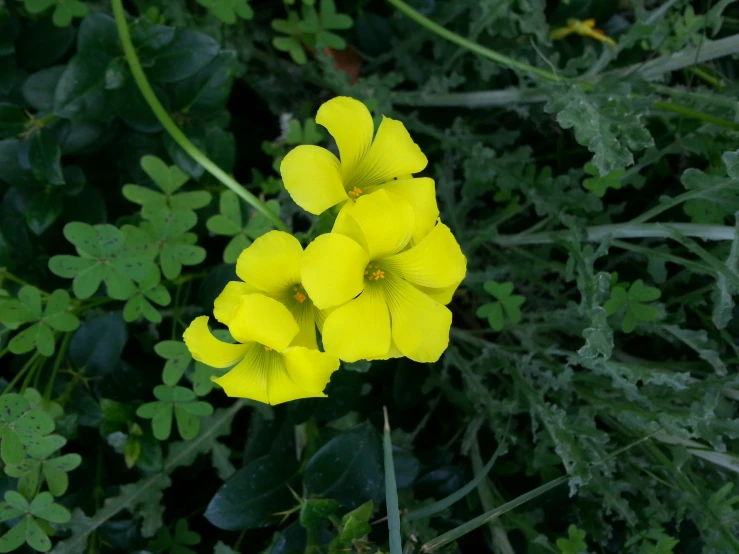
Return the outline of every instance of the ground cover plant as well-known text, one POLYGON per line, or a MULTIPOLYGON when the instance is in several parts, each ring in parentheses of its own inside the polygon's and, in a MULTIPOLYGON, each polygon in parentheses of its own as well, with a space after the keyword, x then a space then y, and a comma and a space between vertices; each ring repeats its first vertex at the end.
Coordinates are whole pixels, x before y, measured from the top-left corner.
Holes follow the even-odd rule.
POLYGON ((364 0, 0 0, 0 498, 0 552, 360 554, 465 553, 646 554, 739 552, 737 320, 734 297, 739 293, 739 109, 736 80, 739 45, 739 5, 730 1, 364 0))

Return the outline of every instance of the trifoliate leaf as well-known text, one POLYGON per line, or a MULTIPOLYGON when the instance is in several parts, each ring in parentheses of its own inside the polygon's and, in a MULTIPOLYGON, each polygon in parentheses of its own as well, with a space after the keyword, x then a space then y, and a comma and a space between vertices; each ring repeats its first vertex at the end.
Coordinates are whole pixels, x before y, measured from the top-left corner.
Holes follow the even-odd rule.
POLYGON ((568 529, 568 538, 560 538, 556 540, 556 545, 561 554, 587 554, 587 545, 585 541, 586 532, 577 528, 575 525, 570 525, 568 529))
POLYGON ((123 233, 111 225, 106 224, 93 226, 79 222, 67 223, 64 229, 64 235, 77 249, 79 257, 66 255, 53 256, 49 262, 49 269, 59 276, 73 279, 73 290, 78 298, 83 299, 88 298, 96 292, 101 282, 105 282, 109 296, 116 299, 125 300, 135 293, 134 281, 141 281, 150 275, 153 267, 152 262, 126 247, 123 233))
POLYGON ((478 317, 487 318, 492 329, 496 331, 501 331, 504 327, 504 314, 512 323, 516 324, 521 321, 521 315, 520 306, 527 300, 523 297, 518 295, 512 295, 513 288, 513 284, 509 282, 500 284, 494 281, 489 281, 484 284, 485 291, 496 299, 496 302, 489 303, 479 307, 476 313, 478 317))
POLYGON ((206 191, 192 191, 175 193, 191 178, 176 165, 167 166, 159 157, 148 155, 141 158, 141 165, 144 170, 154 182, 161 192, 140 185, 132 184, 125 185, 122 190, 124 196, 129 200, 142 206, 142 214, 144 218, 149 218, 162 210, 174 212, 181 211, 192 211, 210 204, 211 194, 206 191))
POLYGON ((604 176, 601 176, 597 168, 592 163, 588 162, 583 166, 586 173, 593 177, 583 180, 583 187, 588 190, 592 191, 596 196, 600 197, 604 196, 608 188, 621 189, 621 180, 625 172, 625 169, 618 169, 611 172, 604 176))
POLYGON ((154 390, 154 395, 158 398, 158 402, 152 402, 142 405, 136 412, 139 417, 152 419, 152 428, 154 436, 159 440, 166 440, 171 433, 173 415, 176 420, 179 433, 183 439, 190 440, 196 437, 200 430, 200 417, 213 414, 213 408, 209 403, 196 400, 196 395, 192 390, 178 386, 158 385, 154 390))
POLYGON ((627 290, 625 286, 619 285, 613 288, 611 296, 604 306, 606 312, 610 315, 614 315, 624 307, 626 308, 622 324, 622 332, 631 333, 639 322, 648 322, 656 320, 661 312, 655 307, 649 306, 643 303, 656 300, 662 295, 658 289, 644 285, 643 280, 636 280, 627 290))
POLYGON ((247 0, 197 0, 199 4, 209 9, 211 13, 223 22, 227 24, 231 24, 236 23, 238 17, 242 19, 249 20, 253 19, 254 13, 247 0))

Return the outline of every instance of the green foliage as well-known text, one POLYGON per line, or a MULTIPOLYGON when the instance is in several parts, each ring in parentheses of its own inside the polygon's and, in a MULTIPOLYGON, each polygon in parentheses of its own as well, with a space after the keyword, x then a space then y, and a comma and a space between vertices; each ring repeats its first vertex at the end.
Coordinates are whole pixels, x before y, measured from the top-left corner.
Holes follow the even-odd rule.
POLYGON ((194 550, 187 547, 201 543, 201 538, 199 534, 188 529, 188 524, 186 519, 179 519, 175 524, 173 535, 167 527, 160 527, 154 540, 149 543, 148 547, 153 552, 166 552, 170 554, 197 554, 194 550))
POLYGON ((613 315, 625 308, 622 323, 622 330, 626 333, 632 333, 639 322, 650 322, 655 320, 659 317, 660 313, 656 307, 644 304, 660 298, 661 294, 658 289, 644 285, 643 281, 639 279, 628 286, 620 284, 611 289, 611 296, 604 306, 608 315, 613 315))
POLYGON ((78 256, 62 255, 53 256, 49 261, 49 269, 59 276, 73 279, 72 288, 78 299, 90 298, 98 289, 101 283, 105 283, 108 295, 113 299, 126 300, 135 294, 135 281, 141 282, 149 276, 154 269, 151 261, 142 256, 137 252, 127 247, 123 232, 111 225, 106 224, 93 226, 80 222, 71 222, 64 227, 64 237, 76 247, 78 256))
POLYGON ((144 99, 124 54, 111 3, 70 0, 0 0, 0 364, 0 453, 3 463, 0 551, 51 551, 55 554, 157 552, 388 553, 380 424, 383 404, 391 415, 403 545, 418 552, 472 551, 648 554, 737 552, 737 334, 739 171, 736 116, 737 3, 504 1, 404 2, 423 17, 410 18, 398 2, 198 0, 124 2, 131 40, 153 93, 191 145, 172 137, 144 99), (323 397, 272 407, 226 397, 211 379, 225 372, 194 361, 181 336, 192 318, 210 313, 241 251, 274 225, 222 182, 231 175, 279 217, 304 245, 333 226, 334 211, 315 217, 295 208, 279 176, 280 161, 296 145, 320 145, 340 156, 335 140, 314 119, 321 102, 340 94, 364 100, 379 128, 383 115, 403 123, 430 162, 418 175, 434 179, 441 221, 453 230, 468 261, 468 274, 447 306, 453 316, 449 347, 439 362, 421 367, 400 359, 341 364, 323 397), (613 48, 586 37, 549 38, 571 18, 590 19, 619 45, 613 48), (438 537, 496 508, 499 515, 441 545, 438 537), (196 148, 224 173, 218 177, 191 155, 196 148), (470 42, 449 41, 423 18, 470 42), (410 517, 449 497, 441 511, 410 517))
POLYGON ((85 4, 78 0, 23 0, 26 10, 32 14, 37 14, 45 11, 55 5, 53 17, 54 24, 60 27, 65 27, 69 25, 74 18, 80 18, 86 16, 89 10, 85 4))
POLYGON ((304 1, 300 15, 295 10, 287 9, 288 19, 276 19, 272 21, 272 29, 287 36, 274 37, 272 44, 276 49, 289 53, 295 63, 302 64, 307 63, 306 49, 313 51, 327 47, 339 50, 346 49, 346 42, 343 38, 331 31, 351 29, 353 21, 349 15, 338 13, 334 0, 320 0, 319 9, 314 8, 313 2, 304 1))
POLYGON ((11 339, 8 345, 10 351, 16 354, 23 354, 35 349, 39 354, 48 357, 53 355, 55 347, 54 331, 67 332, 75 330, 79 325, 79 319, 69 311, 70 305, 70 296, 65 290, 56 290, 46 297, 46 305, 42 310, 42 296, 36 288, 24 285, 19 291, 17 300, 10 299, 0 302, 0 322, 7 326, 11 325, 15 328, 19 325, 33 322, 33 324, 17 334, 11 339))
POLYGON ((557 538, 556 545, 561 554, 588 554, 587 545, 585 541, 586 532, 573 525, 568 526, 568 538, 557 538))
POLYGON ((583 180, 583 187, 591 191, 599 197, 603 197, 609 188, 616 189, 620 189, 622 178, 625 172, 622 168, 611 172, 606 175, 601 176, 597 169, 591 162, 585 163, 584 171, 592 177, 583 180))
MULTIPOLYGON (((242 216, 245 209, 236 194, 229 190, 221 192, 219 207, 220 213, 211 217, 207 221, 207 227, 209 231, 217 235, 232 236, 224 251, 223 260, 227 263, 235 263, 240 253, 250 245, 252 241, 273 228, 272 223, 262 214, 255 211, 251 213, 245 226, 242 216)), ((267 208, 279 216, 280 207, 278 201, 271 200, 266 203, 267 208)))
POLYGON ((205 7, 216 17, 224 23, 228 24, 232 24, 236 23, 238 18, 249 20, 254 17, 254 12, 247 0, 198 0, 199 4, 205 7))
POLYGON ((478 308, 476 313, 478 317, 487 318, 491 328, 495 331, 502 331, 504 327, 504 321, 506 317, 514 324, 520 323, 522 316, 520 307, 526 300, 523 296, 517 295, 512 295, 514 286, 512 282, 502 283, 498 283, 494 281, 488 281, 484 283, 484 288, 487 293, 497 300, 483 305, 478 308))
POLYGON ((190 440, 196 437, 200 431, 200 417, 213 414, 213 407, 207 402, 196 400, 196 394, 191 390, 184 387, 176 386, 158 385, 153 391, 158 401, 146 403, 137 409, 136 414, 140 417, 152 420, 152 428, 154 436, 159 440, 166 440, 171 434, 173 416, 177 423, 177 427, 181 437, 186 440, 190 440))

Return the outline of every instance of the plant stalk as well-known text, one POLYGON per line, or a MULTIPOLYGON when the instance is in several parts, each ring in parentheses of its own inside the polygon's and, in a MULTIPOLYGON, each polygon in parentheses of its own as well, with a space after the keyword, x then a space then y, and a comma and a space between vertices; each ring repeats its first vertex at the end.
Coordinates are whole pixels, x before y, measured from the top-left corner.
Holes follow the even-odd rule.
POLYGON ((183 150, 223 184, 271 221, 278 230, 288 231, 281 219, 268 209, 266 205, 212 161, 187 138, 164 108, 153 90, 144 72, 131 39, 122 0, 111 0, 114 15, 125 57, 128 63, 137 86, 154 114, 165 129, 183 150))
POLYGON ((427 18, 411 7, 402 0, 387 0, 390 4, 428 30, 449 41, 465 48, 477 54, 490 60, 513 69, 532 74, 549 81, 559 82, 563 79, 554 73, 535 67, 507 56, 478 44, 452 32, 427 18))
MULTIPOLYGON (((581 240, 595 242, 611 238, 615 239, 642 238, 673 238, 673 232, 677 231, 685 236, 698 238, 706 240, 727 241, 733 240, 735 236, 735 228, 730 226, 684 223, 661 223, 643 224, 625 223, 590 227, 585 229, 581 240)), ((576 235, 571 231, 565 230, 547 232, 510 235, 501 235, 490 240, 495 244, 501 246, 510 246, 544 244, 550 244, 562 241, 566 242, 576 240, 576 235)))

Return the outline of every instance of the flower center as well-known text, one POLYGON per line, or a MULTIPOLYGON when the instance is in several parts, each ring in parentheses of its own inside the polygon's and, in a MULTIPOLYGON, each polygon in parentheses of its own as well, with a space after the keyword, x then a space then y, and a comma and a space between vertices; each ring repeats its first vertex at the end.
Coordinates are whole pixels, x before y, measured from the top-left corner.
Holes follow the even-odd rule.
POLYGON ((346 193, 352 198, 352 200, 356 201, 359 196, 363 193, 362 189, 356 186, 351 190, 346 193))
POLYGON ((293 292, 292 297, 300 303, 302 304, 307 298, 307 295, 304 288, 301 283, 296 285, 291 288, 293 292))
POLYGON ((385 273, 378 264, 374 264, 370 263, 365 270, 364 274, 369 281, 376 281, 385 278, 385 273))

